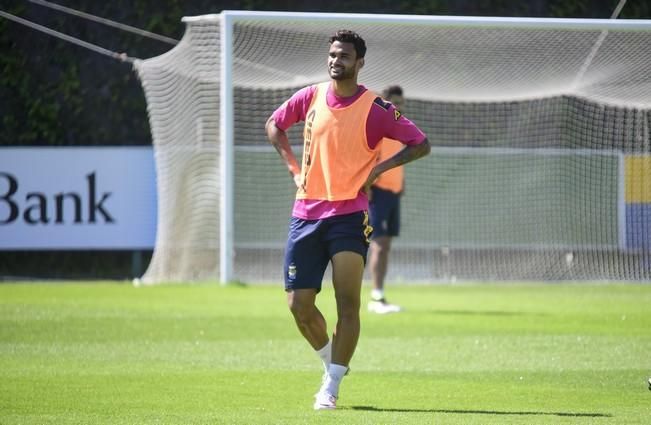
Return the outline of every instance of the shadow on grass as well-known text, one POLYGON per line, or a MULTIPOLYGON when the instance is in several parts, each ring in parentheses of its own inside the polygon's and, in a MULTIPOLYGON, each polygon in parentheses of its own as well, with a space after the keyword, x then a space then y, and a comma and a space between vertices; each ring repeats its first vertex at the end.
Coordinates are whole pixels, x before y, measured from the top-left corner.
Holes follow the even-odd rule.
POLYGON ((572 417, 612 417, 612 414, 595 413, 554 412, 524 411, 505 411, 483 410, 440 409, 413 409, 387 408, 383 408, 372 406, 353 406, 347 407, 343 406, 340 408, 345 409, 365 411, 390 412, 415 413, 441 413, 464 414, 508 415, 540 415, 549 416, 572 417))

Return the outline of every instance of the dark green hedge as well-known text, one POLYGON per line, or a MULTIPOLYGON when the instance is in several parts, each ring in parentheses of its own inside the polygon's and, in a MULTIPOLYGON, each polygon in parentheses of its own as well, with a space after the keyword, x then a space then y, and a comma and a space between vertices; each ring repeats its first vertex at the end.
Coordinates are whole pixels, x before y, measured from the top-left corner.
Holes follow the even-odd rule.
MULTIPOLYGON (((15 23, 0 18, 0 65, 2 72, 0 91, 0 113, 2 117, 0 145, 140 145, 151 144, 144 97, 139 81, 129 65, 15 23)), ((609 17, 618 0, 602 1, 516 1, 424 0, 378 1, 370 3, 364 0, 332 1, 279 1, 255 0, 218 2, 169 0, 151 1, 146 0, 101 2, 89 0, 57 1, 68 7, 178 39, 184 30, 180 17, 219 12, 224 9, 242 9, 382 13, 518 16, 609 17)), ((4 10, 32 21, 114 51, 126 52, 131 56, 145 58, 159 55, 169 49, 170 45, 135 35, 21 0, 4 10)), ((651 16, 649 2, 629 2, 622 12, 623 18, 651 16)))

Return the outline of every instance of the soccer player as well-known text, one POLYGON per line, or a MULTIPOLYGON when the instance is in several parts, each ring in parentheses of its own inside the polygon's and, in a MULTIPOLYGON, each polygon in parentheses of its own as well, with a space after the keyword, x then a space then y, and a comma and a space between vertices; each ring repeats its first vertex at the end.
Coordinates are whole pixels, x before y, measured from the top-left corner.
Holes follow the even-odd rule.
POLYGON ((297 187, 289 230, 284 262, 284 278, 288 305, 300 332, 322 360, 325 371, 314 405, 315 410, 335 409, 341 380, 347 372, 357 344, 360 332, 360 305, 362 280, 371 230, 368 221, 368 204, 367 191, 379 175, 388 170, 427 155, 431 149, 428 140, 418 128, 396 112, 395 108, 357 82, 358 74, 365 62, 366 44, 362 37, 350 30, 340 30, 330 37, 327 64, 330 81, 306 87, 297 92, 274 112, 266 123, 267 136, 284 161, 297 187), (332 278, 337 310, 337 321, 330 341, 325 318, 315 304, 316 296, 320 292, 325 269, 330 262, 332 269, 332 278), (291 148, 286 131, 294 124, 304 120, 302 163, 300 167, 291 148), (380 141, 386 137, 401 141, 407 147, 387 160, 378 163, 377 158, 380 141))
MULTIPOLYGON (((400 198, 404 188, 404 170, 401 165, 381 174, 371 187, 369 210, 370 220, 373 231, 370 247, 369 260, 372 282, 371 299, 368 304, 368 311, 381 314, 393 313, 401 311, 400 306, 389 303, 385 296, 384 289, 392 238, 398 236, 400 227, 400 198)), ((403 89, 398 85, 392 85, 383 90, 382 97, 394 106, 398 114, 402 113, 404 102, 403 89)), ((402 143, 385 137, 381 143, 379 161, 382 161, 394 155, 404 147, 402 143)))

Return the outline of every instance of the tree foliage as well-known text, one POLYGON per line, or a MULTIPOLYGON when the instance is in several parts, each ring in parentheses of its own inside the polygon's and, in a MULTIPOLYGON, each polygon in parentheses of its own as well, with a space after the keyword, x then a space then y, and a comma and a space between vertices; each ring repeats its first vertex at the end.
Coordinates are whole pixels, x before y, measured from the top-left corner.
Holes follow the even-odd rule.
MULTIPOLYGON (((2 18, 0 22, 0 66, 2 70, 2 84, 0 88, 0 111, 2 118, 0 145, 139 145, 151 143, 144 95, 139 81, 129 65, 2 18)), ((596 0, 549 1, 535 0, 527 2, 508 0, 405 0, 397 1, 379 0, 370 4, 361 0, 335 1, 313 0, 309 1, 279 0, 212 1, 150 0, 99 2, 88 0, 57 2, 68 7, 177 39, 182 37, 184 29, 180 17, 219 12, 226 9, 414 14, 434 14, 491 16, 539 16, 608 18, 618 1, 596 0)), ((135 35, 25 1, 17 3, 6 11, 29 20, 111 50, 142 58, 157 56, 169 49, 170 45, 135 35)), ((633 2, 622 11, 622 17, 648 17, 651 13, 650 6, 645 2, 633 2)))

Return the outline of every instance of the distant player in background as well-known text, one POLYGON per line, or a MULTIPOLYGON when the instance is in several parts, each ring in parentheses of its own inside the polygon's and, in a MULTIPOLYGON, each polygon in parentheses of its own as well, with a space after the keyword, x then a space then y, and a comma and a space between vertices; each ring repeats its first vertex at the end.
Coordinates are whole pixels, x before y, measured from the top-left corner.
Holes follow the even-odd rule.
POLYGON ((415 160, 429 153, 430 147, 427 138, 415 125, 398 113, 392 105, 357 83, 358 73, 363 68, 366 49, 365 41, 353 31, 341 30, 330 37, 327 64, 330 81, 306 87, 298 91, 275 111, 266 123, 267 136, 282 158, 297 187, 285 254, 284 275, 288 306, 301 333, 322 360, 325 370, 321 386, 315 397, 314 410, 335 409, 340 385, 355 351, 360 332, 360 311, 362 282, 371 229, 368 222, 368 190, 377 177, 388 170, 415 160), (332 266, 332 279, 337 309, 337 321, 331 341, 328 333, 326 320, 315 304, 317 294, 321 291, 324 273, 329 262, 332 266), (304 145, 302 163, 300 167, 288 140, 287 129, 301 121, 305 122, 303 137, 304 145), (406 147, 397 154, 381 163, 377 161, 379 142, 385 137, 400 140, 406 147))
MULTIPOLYGON (((371 225, 374 229, 370 245, 369 260, 372 281, 371 300, 368 304, 368 311, 380 314, 395 313, 401 311, 401 307, 387 301, 384 290, 392 239, 399 235, 400 225, 400 202, 404 186, 404 170, 401 165, 384 173, 372 184, 369 202, 369 212, 371 225)), ((393 104, 397 114, 401 114, 404 103, 403 90, 400 85, 393 85, 386 88, 382 93, 382 97, 393 104)), ((391 157, 403 149, 404 145, 397 141, 385 137, 381 142, 379 162, 391 157)))

